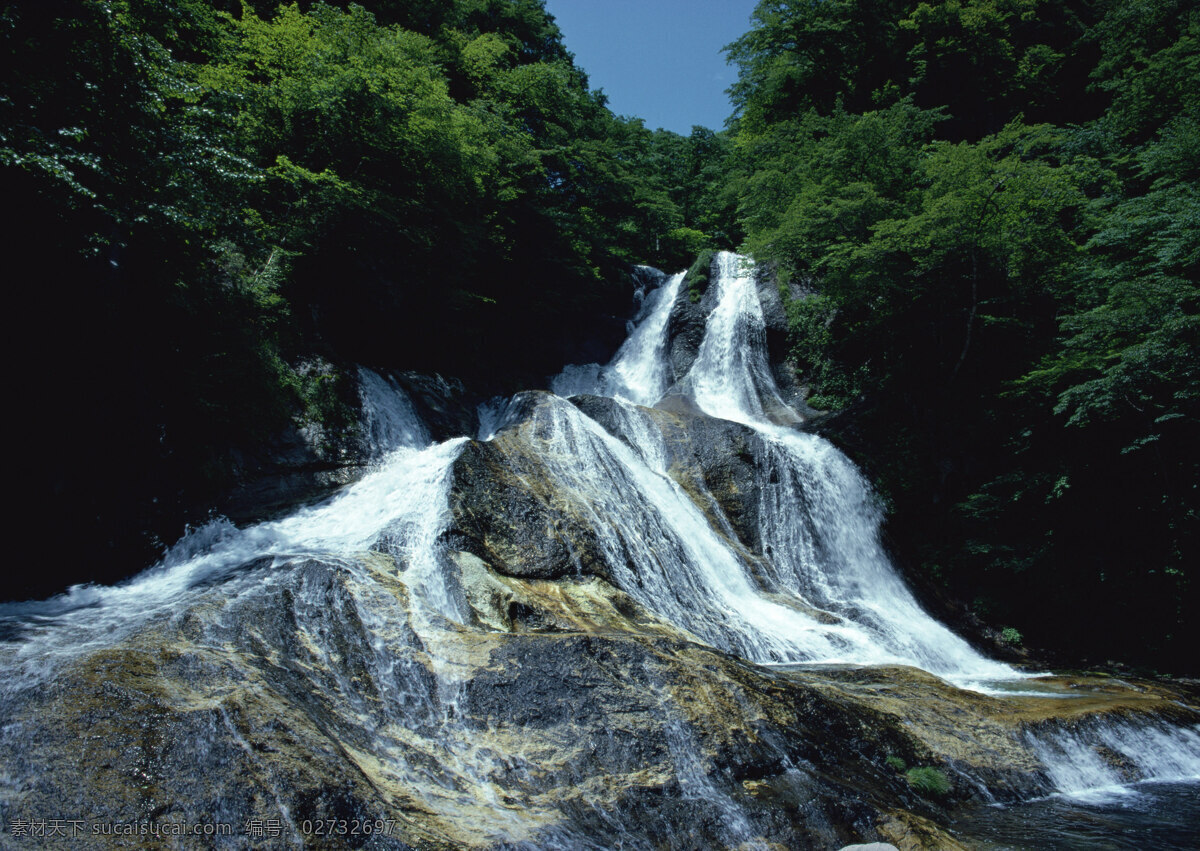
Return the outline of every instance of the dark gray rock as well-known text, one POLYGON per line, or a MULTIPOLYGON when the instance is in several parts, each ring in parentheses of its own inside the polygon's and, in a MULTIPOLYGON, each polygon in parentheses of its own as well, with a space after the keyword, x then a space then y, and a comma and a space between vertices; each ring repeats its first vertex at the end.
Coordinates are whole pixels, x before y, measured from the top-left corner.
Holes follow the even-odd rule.
MULTIPOLYGON (((228 824, 232 835, 204 842, 215 848, 522 848, 607 846, 618 828, 628 847, 701 848, 772 842, 787 847, 826 847, 880 837, 879 821, 899 808, 923 807, 902 780, 882 768, 884 755, 906 746, 902 728, 868 709, 831 699, 802 683, 677 638, 606 633, 531 634, 471 633, 461 690, 440 686, 430 674, 424 648, 404 623, 405 593, 382 562, 371 567, 379 586, 365 585, 336 565, 311 562, 293 566, 263 591, 231 599, 223 588, 172 619, 159 620, 115 647, 86 654, 61 672, 50 688, 28 691, 7 705, 6 794, 0 812, 9 818, 50 811, 88 823, 228 824), (329 820, 391 823, 387 833, 312 835, 312 824, 329 820), (363 599, 394 593, 393 621, 364 630, 363 599), (277 825, 278 834, 255 840, 245 832, 252 819, 277 825)), ((85 835, 74 848, 115 847, 85 835)), ((449 630, 441 640, 464 641, 463 634, 449 630)))
POLYGON ((231 450, 231 471, 234 483, 225 494, 213 501, 213 512, 228 518, 236 524, 243 525, 279 517, 301 505, 325 498, 341 487, 358 479, 366 470, 366 455, 353 442, 342 440, 331 446, 319 426, 313 425, 303 429, 290 427, 258 451, 231 450))
POLYGON ((516 762, 505 776, 520 793, 555 800, 570 817, 566 825, 542 833, 541 842, 590 843, 619 823, 638 847, 696 848, 731 847, 763 840, 786 847, 812 847, 878 835, 874 826, 882 801, 908 793, 900 781, 875 766, 876 754, 899 745, 894 732, 872 715, 859 716, 809 690, 695 645, 660 638, 651 643, 631 636, 558 635, 515 637, 494 649, 488 666, 469 682, 462 704, 467 722, 478 726, 481 738, 518 730, 522 735, 559 742, 571 756, 559 771, 547 772, 516 762), (859 781, 843 788, 825 772, 834 765, 852 766, 859 781), (597 778, 605 778, 601 801, 580 796, 578 790, 594 788, 597 778))
MULTIPOLYGON (((681 288, 669 316, 667 328, 667 349, 673 381, 682 380, 694 362, 704 335, 707 318, 717 303, 717 287, 707 286, 698 301, 693 302, 687 286, 681 288)), ((709 281, 716 280, 717 260, 714 255, 709 268, 709 281)))
MULTIPOLYGON (((761 438, 748 426, 710 417, 697 410, 685 396, 667 396, 656 409, 643 409, 662 433, 668 454, 671 475, 706 514, 715 527, 730 532, 752 553, 762 555, 757 482, 763 448, 761 438)), ((612 434, 636 449, 622 430, 617 401, 603 397, 578 396, 570 399, 576 406, 612 434)))
POLYGON ((670 364, 672 381, 678 381, 684 377, 694 362, 704 335, 704 327, 708 314, 702 309, 701 304, 691 302, 686 290, 681 290, 670 313, 667 328, 667 351, 670 364))
POLYGON ((426 374, 411 372, 395 372, 395 378, 408 395, 418 415, 429 430, 431 437, 438 442, 457 436, 473 434, 476 426, 476 407, 483 400, 467 388, 461 380, 452 377, 447 378, 437 374, 426 374))
POLYGON ((780 349, 780 344, 785 344, 788 325, 786 309, 775 268, 765 264, 755 267, 755 284, 763 314, 764 322, 768 335, 768 344, 772 361, 781 360, 786 356, 786 351, 780 349))
POLYGON ((608 575, 594 529, 587 521, 578 495, 559 493, 552 488, 541 457, 515 430, 508 430, 487 444, 473 441, 466 446, 455 463, 450 501, 453 522, 448 533, 460 547, 484 559, 496 570, 509 576, 553 579, 571 575, 608 575))

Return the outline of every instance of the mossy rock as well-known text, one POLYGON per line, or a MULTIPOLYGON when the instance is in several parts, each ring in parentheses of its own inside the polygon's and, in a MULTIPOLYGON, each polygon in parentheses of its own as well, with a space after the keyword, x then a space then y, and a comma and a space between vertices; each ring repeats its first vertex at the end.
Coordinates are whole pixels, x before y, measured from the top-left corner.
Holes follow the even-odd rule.
POLYGON ((698 254, 697 258, 685 275, 684 281, 691 303, 698 303, 707 289, 710 280, 712 263, 715 256, 715 251, 711 249, 705 249, 698 254))

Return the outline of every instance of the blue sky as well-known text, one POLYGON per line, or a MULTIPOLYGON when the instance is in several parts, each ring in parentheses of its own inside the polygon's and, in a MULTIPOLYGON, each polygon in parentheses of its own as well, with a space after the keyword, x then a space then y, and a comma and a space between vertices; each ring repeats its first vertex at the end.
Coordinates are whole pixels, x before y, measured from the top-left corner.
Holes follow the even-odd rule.
POLYGON ((720 130, 732 110, 725 92, 736 78, 735 69, 725 63, 724 47, 749 29, 749 18, 758 0, 546 0, 546 6, 562 31, 566 47, 575 55, 576 64, 588 74, 591 87, 603 89, 615 113, 643 118, 650 129, 663 128, 687 135, 694 124, 720 130))

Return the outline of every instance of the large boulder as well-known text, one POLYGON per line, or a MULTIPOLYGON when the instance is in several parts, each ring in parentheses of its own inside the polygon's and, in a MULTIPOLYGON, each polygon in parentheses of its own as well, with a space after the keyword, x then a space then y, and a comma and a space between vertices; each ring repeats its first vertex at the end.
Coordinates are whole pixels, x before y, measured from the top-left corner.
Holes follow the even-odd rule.
MULTIPOLYGON (((762 457, 762 439, 754 430, 742 424, 710 417, 697 410, 683 396, 669 396, 655 409, 639 409, 661 433, 668 460, 668 471, 706 515, 713 526, 729 533, 753 554, 762 555, 761 536, 759 530, 759 499, 756 482, 760 474, 758 459, 762 457)), ((577 396, 570 400, 581 410, 611 433, 634 448, 632 439, 622 428, 621 403, 605 397, 577 396)))
POLYGON ((550 579, 571 575, 607 575, 605 560, 588 504, 579 493, 554 488, 555 478, 547 465, 551 460, 541 449, 534 415, 540 405, 554 404, 553 397, 542 393, 525 393, 515 399, 506 415, 512 423, 489 442, 469 442, 455 463, 449 504, 453 521, 447 537, 457 541, 459 547, 482 557, 498 571, 511 576, 550 579))

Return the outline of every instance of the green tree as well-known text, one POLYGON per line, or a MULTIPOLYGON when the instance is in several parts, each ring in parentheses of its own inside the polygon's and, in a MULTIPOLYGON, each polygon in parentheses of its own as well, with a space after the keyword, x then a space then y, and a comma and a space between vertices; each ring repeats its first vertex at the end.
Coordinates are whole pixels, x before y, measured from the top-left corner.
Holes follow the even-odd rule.
POLYGON ((848 111, 861 112, 871 108, 893 86, 904 83, 908 75, 905 53, 908 47, 899 23, 909 4, 892 0, 841 0, 795 3, 784 0, 762 0, 752 14, 753 28, 726 48, 731 61, 739 65, 739 78, 731 90, 741 128, 753 134, 778 122, 786 122, 812 109, 826 114, 839 104, 848 111))
POLYGON ((754 29, 729 48, 740 68, 730 181, 747 247, 809 293, 789 306, 795 357, 814 389, 813 403, 852 412, 829 422, 875 475, 892 507, 891 533, 911 557, 999 622, 1019 624, 1031 642, 1194 665, 1182 649, 1194 641, 1196 525, 1196 380, 1198 114, 1195 92, 1200 91, 1197 14, 1192 5, 1165 0, 1131 4, 1013 0, 949 0, 884 7, 867 3, 761 3, 754 29), (861 17, 870 8, 880 14, 868 29, 861 17))
MULTIPOLYGON (((90 549, 149 533, 174 538, 186 518, 197 519, 239 475, 297 441, 295 426, 317 421, 334 442, 349 429, 352 385, 341 377, 352 362, 457 373, 494 392, 556 370, 598 314, 615 314, 628 304, 630 263, 679 254, 690 236, 672 190, 642 161, 653 154, 648 132, 612 115, 563 47, 559 31, 539 0, 463 0, 366 4, 119 0, 0 4, 0 166, 7 199, 23 216, 4 236, 13 278, 22 282, 15 310, 42 321, 27 323, 21 351, 70 385, 62 390, 30 374, 18 392, 50 423, 26 436, 31 457, 51 458, 45 471, 29 471, 32 501, 62 502, 79 537, 90 549), (74 433, 75 407, 93 412, 86 446, 74 433)), ((150 558, 144 548, 63 580, 110 578, 150 558)))

